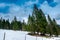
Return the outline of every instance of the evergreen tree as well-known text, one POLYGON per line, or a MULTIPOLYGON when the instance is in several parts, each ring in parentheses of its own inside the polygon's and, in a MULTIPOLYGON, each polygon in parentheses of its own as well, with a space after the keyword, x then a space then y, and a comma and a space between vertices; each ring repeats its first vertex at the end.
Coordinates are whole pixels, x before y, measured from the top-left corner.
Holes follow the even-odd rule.
POLYGON ((12 21, 10 25, 10 29, 14 29, 13 28, 14 21, 12 21))
POLYGON ((53 32, 52 30, 53 26, 52 27, 53 23, 49 15, 48 16, 48 30, 49 28, 48 32, 50 33, 50 36, 52 36, 53 32))
POLYGON ((28 23, 29 31, 31 31, 31 16, 29 15, 28 19, 28 23))
POLYGON ((31 17, 29 14, 28 23, 33 33, 34 32, 35 33, 36 31, 38 35, 40 31, 42 35, 45 35, 46 31, 47 22, 44 14, 42 10, 40 9, 39 11, 36 5, 35 3, 34 5, 34 9, 31 17))
POLYGON ((6 29, 10 29, 10 24, 9 20, 10 19, 6 20, 6 25, 5 23, 6 29))
MULTIPOLYGON (((33 20, 32 24, 33 22, 32 26, 34 23, 33 29, 36 30, 37 34, 38 34, 40 30, 39 23, 38 17, 39 15, 38 16, 39 12, 38 14, 38 9, 36 4, 34 4, 34 7, 32 15, 33 20)), ((39 18, 39 19, 40 19, 41 18, 39 18)))
POLYGON ((56 22, 54 18, 53 20, 53 35, 54 33, 57 37, 58 35, 58 27, 56 22))
POLYGON ((35 24, 37 28, 36 32, 37 30, 37 33, 41 32, 44 36, 46 32, 46 30, 47 22, 44 14, 42 10, 40 9, 39 11, 36 5, 35 3, 34 7, 33 14, 35 22, 35 24))
POLYGON ((2 28, 5 29, 5 22, 6 24, 5 19, 3 19, 2 24, 2 28))
POLYGON ((0 20, 0 30, 1 28, 1 18, 0 20))
POLYGON ((13 30, 18 30, 19 29, 17 21, 17 19, 18 18, 14 17, 13 24, 13 30))
POLYGON ((50 34, 50 36, 54 34, 54 35, 58 36, 58 27, 56 22, 54 18, 52 21, 49 15, 48 14, 48 19, 49 21, 48 26, 49 24, 48 28, 49 26, 49 31, 48 31, 50 34), (52 32, 52 30, 53 30, 53 31, 52 32))
POLYGON ((42 10, 40 9, 37 16, 39 17, 37 17, 38 23, 36 24, 38 24, 40 28, 40 33, 41 31, 42 35, 45 35, 46 31, 47 24, 48 24, 45 16, 42 10))
POLYGON ((29 15, 28 19, 28 23, 30 31, 34 34, 35 34, 36 30, 35 21, 34 20, 34 16, 33 15, 31 16, 29 15))
POLYGON ((2 25, 2 18, 1 16, 0 23, 0 28, 2 29, 3 28, 2 25))
POLYGON ((24 20, 23 21, 22 26, 22 30, 26 31, 26 24, 24 20))
POLYGON ((22 23, 19 21, 17 21, 17 23, 20 31, 21 29, 22 31, 22 23))

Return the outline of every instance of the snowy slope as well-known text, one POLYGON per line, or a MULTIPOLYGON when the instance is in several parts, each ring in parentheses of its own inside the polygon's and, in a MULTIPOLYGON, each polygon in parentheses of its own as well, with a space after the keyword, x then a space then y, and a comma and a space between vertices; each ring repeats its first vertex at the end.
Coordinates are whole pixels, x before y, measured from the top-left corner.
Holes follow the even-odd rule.
MULTIPOLYGON (((26 40, 36 40, 36 36, 34 36, 26 35, 29 33, 25 31, 18 31, 8 30, 4 30, 0 29, 0 40, 3 40, 4 35, 4 31, 6 33, 5 38, 5 40, 25 40, 25 36, 26 38, 26 40)), ((49 38, 41 37, 37 37, 37 40, 60 40, 60 37, 53 37, 49 38)))

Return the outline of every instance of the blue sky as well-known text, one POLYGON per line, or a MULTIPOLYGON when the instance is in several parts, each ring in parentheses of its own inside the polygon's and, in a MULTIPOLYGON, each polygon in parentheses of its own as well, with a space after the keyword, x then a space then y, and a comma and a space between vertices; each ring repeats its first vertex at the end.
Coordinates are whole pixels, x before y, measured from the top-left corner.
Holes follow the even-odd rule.
POLYGON ((17 18, 17 20, 22 20, 20 21, 25 20, 26 23, 27 21, 28 15, 30 14, 31 16, 33 9, 33 4, 37 4, 37 6, 40 10, 41 8, 45 15, 48 15, 49 14, 51 18, 55 18, 58 24, 60 24, 60 0, 0 0, 0 17, 2 17, 2 18, 7 20, 8 18, 11 22, 13 19, 15 15, 17 18))

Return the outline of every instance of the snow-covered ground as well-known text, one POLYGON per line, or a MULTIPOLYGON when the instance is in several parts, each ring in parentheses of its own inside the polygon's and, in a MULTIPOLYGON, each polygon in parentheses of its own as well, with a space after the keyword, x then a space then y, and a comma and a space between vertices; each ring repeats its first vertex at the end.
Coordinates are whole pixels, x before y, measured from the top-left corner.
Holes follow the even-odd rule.
MULTIPOLYGON (((6 33, 5 38, 5 40, 25 40, 26 37, 26 40, 36 40, 36 36, 34 36, 26 35, 29 33, 25 31, 18 31, 8 30, 4 30, 0 29, 0 40, 3 40, 4 35, 4 31, 6 33)), ((60 40, 60 37, 53 37, 49 38, 43 37, 37 37, 37 40, 60 40)))

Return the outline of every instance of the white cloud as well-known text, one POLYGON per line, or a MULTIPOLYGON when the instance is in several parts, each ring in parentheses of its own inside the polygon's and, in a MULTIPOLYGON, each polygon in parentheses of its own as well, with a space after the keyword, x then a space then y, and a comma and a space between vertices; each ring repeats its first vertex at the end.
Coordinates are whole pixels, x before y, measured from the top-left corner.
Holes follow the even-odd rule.
MULTIPOLYGON (((27 21, 28 15, 32 13, 32 9, 31 6, 36 3, 37 5, 39 1, 37 0, 33 1, 24 2, 26 3, 20 6, 16 5, 17 4, 12 4, 0 3, 0 7, 2 7, 9 6, 10 8, 9 9, 9 13, 5 14, 4 13, 0 13, 0 17, 3 17, 4 19, 8 19, 9 17, 10 21, 15 17, 13 16, 16 16, 18 20, 25 20, 26 23, 27 21)), ((43 4, 40 4, 40 8, 44 11, 45 14, 49 14, 51 18, 58 18, 58 16, 60 13, 60 4, 59 4, 55 7, 50 7, 48 3, 47 2, 46 0, 43 4)), ((60 21, 58 19, 57 21, 58 25, 60 21), (59 21, 59 22, 58 23, 58 21, 59 21)), ((58 0, 55 0, 55 2, 60 2, 58 1, 60 0, 56 1, 58 0)))
MULTIPOLYGON (((47 16, 49 14, 52 19, 55 18, 56 19, 59 18, 60 15, 59 14, 60 14, 60 4, 56 5, 55 7, 51 7, 48 5, 47 1, 44 2, 40 7, 47 16), (58 15, 59 15, 59 16, 58 15)), ((57 23, 59 24, 60 21, 59 22, 57 21, 57 23)), ((60 19, 59 19, 60 20, 60 19)))
POLYGON ((29 0, 31 1, 25 2, 25 5, 30 6, 28 5, 32 6, 30 5, 36 4, 40 1, 38 0, 33 1, 29 0))
POLYGON ((28 18, 27 17, 22 17, 22 22, 24 19, 27 24, 28 18))
POLYGON ((0 8, 3 8, 7 6, 11 6, 11 4, 1 3, 0 4, 0 8))
POLYGON ((20 6, 15 5, 11 6, 9 10, 10 12, 9 11, 10 16, 15 16, 19 19, 17 20, 22 20, 23 18, 26 20, 27 20, 26 17, 27 19, 28 15, 32 13, 32 9, 28 7, 26 9, 24 6, 20 6))
POLYGON ((60 26, 60 20, 56 20, 57 24, 59 24, 60 26))
POLYGON ((7 6, 5 3, 0 3, 0 7, 3 7, 7 6))
POLYGON ((31 5, 36 4, 34 3, 38 3, 38 0, 34 0, 36 1, 32 1, 24 2, 26 3, 20 6, 16 5, 17 4, 12 4, 0 3, 0 7, 4 7, 9 6, 9 13, 5 14, 4 13, 0 13, 0 17, 3 17, 3 19, 10 19, 8 20, 12 21, 15 15, 17 18, 17 20, 22 20, 20 21, 25 20, 26 23, 27 21, 28 15, 32 13, 32 10, 31 5))
POLYGON ((5 14, 4 13, 0 13, 0 17, 3 17, 3 19, 9 19, 11 22, 13 20, 14 16, 16 16, 18 21, 20 20, 22 20, 20 21, 25 20, 26 23, 27 21, 28 15, 32 13, 32 9, 28 7, 24 8, 26 7, 24 5, 20 6, 13 4, 8 4, 9 6, 9 13, 5 14))
POLYGON ((54 0, 54 2, 60 3, 60 0, 54 0))

